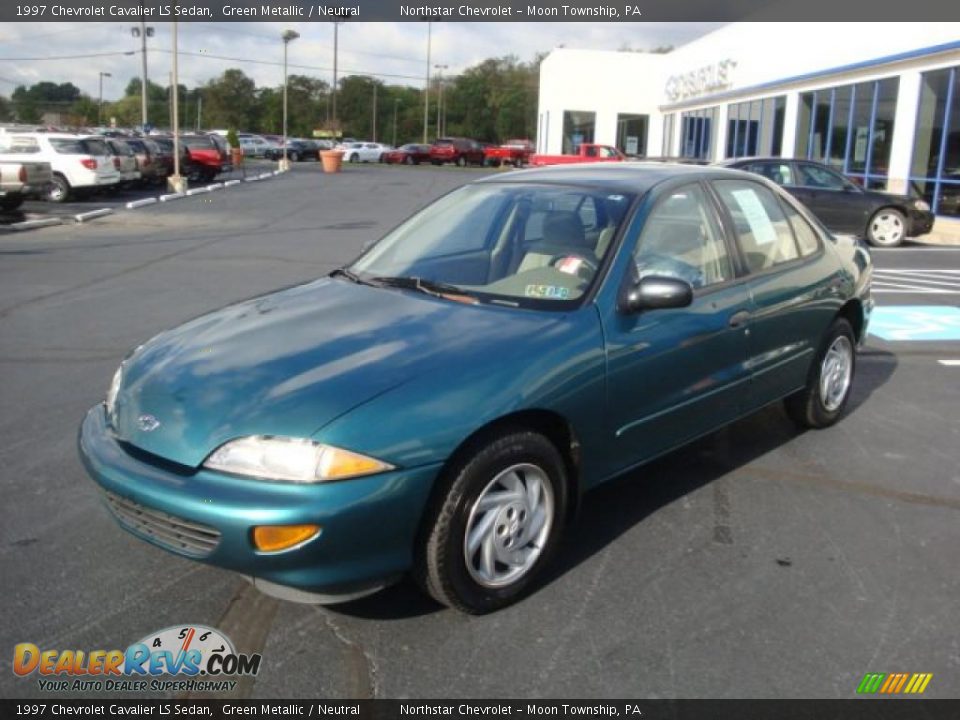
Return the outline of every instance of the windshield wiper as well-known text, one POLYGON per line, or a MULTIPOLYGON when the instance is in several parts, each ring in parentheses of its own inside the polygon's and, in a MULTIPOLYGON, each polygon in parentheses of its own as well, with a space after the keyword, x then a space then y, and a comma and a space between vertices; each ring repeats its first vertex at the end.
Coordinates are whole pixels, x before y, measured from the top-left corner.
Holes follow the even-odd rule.
POLYGON ((345 267, 341 267, 332 271, 329 276, 334 277, 340 276, 358 284, 366 284, 368 285, 373 284, 363 279, 345 267))
POLYGON ((374 277, 371 282, 378 285, 415 290, 437 297, 444 297, 450 295, 473 297, 472 295, 459 287, 454 285, 428 280, 418 277, 390 276, 374 277))

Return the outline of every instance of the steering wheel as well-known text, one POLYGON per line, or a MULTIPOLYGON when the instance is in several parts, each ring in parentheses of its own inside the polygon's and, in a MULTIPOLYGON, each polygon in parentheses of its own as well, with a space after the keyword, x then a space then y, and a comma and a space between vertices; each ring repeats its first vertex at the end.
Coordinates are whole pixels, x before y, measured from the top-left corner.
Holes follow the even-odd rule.
POLYGON ((639 276, 654 275, 660 275, 677 278, 685 281, 695 288, 703 286, 703 272, 695 266, 664 254, 652 253, 639 256, 636 268, 639 276))
MULTIPOLYGON (((586 256, 578 253, 564 253, 566 254, 557 255, 551 258, 548 264, 551 267, 556 268, 559 263, 565 260, 577 260, 581 262, 576 268, 576 276, 589 279, 598 272, 598 266, 594 261, 586 256), (588 272, 586 276, 581 273, 585 268, 588 272)), ((568 272, 565 270, 558 270, 561 272, 568 272)))

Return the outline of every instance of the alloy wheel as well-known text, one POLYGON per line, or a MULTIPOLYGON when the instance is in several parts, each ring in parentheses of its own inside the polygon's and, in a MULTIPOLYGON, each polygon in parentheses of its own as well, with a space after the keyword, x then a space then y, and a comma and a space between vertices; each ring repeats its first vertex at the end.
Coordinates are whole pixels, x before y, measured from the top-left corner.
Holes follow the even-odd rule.
POLYGON ((820 380, 820 395, 823 406, 829 412, 834 412, 843 404, 851 384, 853 363, 853 347, 848 337, 841 335, 835 339, 825 354, 821 367, 820 380))

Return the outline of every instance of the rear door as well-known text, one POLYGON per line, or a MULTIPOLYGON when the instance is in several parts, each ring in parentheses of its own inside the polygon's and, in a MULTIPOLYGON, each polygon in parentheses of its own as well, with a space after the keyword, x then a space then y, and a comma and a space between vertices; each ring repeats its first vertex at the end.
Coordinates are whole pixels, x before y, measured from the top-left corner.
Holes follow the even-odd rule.
POLYGON ((612 452, 610 471, 621 470, 652 458, 735 419, 742 411, 749 382, 747 343, 742 324, 751 304, 746 279, 737 277, 732 249, 718 221, 715 202, 703 185, 696 181, 664 192, 646 219, 635 243, 628 283, 650 275, 680 278, 694 286, 693 302, 689 307, 626 313, 614 306, 602 312, 608 359, 608 400, 612 452))
POLYGON ((869 203, 860 189, 840 174, 828 168, 810 162, 797 162, 797 181, 804 194, 801 199, 827 227, 833 231, 842 233, 863 234, 869 214, 869 203))
POLYGON ((760 182, 724 179, 710 181, 726 213, 726 221, 734 231, 742 261, 748 272, 751 313, 745 324, 748 340, 748 364, 751 375, 749 409, 761 407, 804 386, 813 356, 838 307, 835 298, 840 292, 842 280, 818 233, 788 201, 760 182))

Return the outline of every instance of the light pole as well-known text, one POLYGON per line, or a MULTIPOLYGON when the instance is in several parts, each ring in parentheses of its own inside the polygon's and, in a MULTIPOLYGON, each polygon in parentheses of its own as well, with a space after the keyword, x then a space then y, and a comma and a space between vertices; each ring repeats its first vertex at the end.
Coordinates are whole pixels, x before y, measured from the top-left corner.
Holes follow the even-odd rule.
POLYGON ((427 55, 426 64, 426 77, 424 93, 423 133, 423 142, 425 145, 428 141, 428 125, 429 103, 429 93, 431 58, 431 22, 428 21, 427 55))
POLYGON ((142 119, 141 128, 145 133, 148 122, 147 90, 148 86, 147 63, 147 38, 154 36, 154 28, 146 26, 145 22, 141 22, 139 27, 135 27, 131 28, 131 33, 133 37, 137 37, 141 39, 142 70, 141 83, 141 107, 142 119))
POLYGON ((293 30, 288 29, 281 35, 284 45, 284 72, 283 95, 283 152, 282 159, 279 164, 279 170, 289 170, 290 165, 287 156, 287 120, 288 116, 287 93, 287 68, 288 46, 290 42, 300 37, 299 33, 293 30))
POLYGON ((398 108, 399 98, 394 98, 393 121, 392 145, 396 148, 397 142, 397 112, 398 108))
POLYGON ((332 100, 332 110, 331 108, 332 119, 331 124, 334 135, 336 141, 339 128, 336 105, 337 95, 337 75, 338 53, 338 29, 341 22, 334 21, 334 52, 333 75, 332 100))
POLYGON ((103 77, 112 77, 111 73, 107 72, 99 72, 99 94, 98 117, 98 126, 103 127, 102 115, 103 95, 103 77))
POLYGON ((441 117, 441 110, 443 102, 443 70, 448 69, 449 66, 445 64, 437 64, 433 67, 438 70, 438 75, 437 79, 438 85, 437 127, 437 133, 438 137, 442 136, 441 117))
POLYGON ((376 79, 373 79, 373 94, 372 117, 372 142, 377 143, 377 86, 376 79))
MULTIPOLYGON (((174 172, 168 179, 168 185, 171 191, 177 193, 182 193, 186 191, 187 185, 186 179, 180 175, 179 111, 178 104, 179 87, 178 66, 178 22, 172 21, 172 65, 171 80, 172 102, 172 126, 173 138, 174 172)), ((147 86, 144 85, 144 92, 147 86)))

